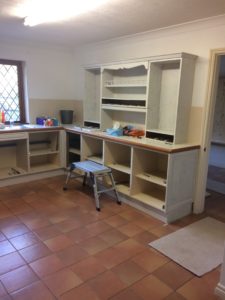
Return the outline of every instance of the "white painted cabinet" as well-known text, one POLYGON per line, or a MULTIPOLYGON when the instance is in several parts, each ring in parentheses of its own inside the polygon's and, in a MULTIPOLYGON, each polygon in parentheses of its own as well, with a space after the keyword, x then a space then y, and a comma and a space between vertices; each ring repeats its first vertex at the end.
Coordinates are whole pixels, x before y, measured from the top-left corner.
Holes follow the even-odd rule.
POLYGON ((35 131, 33 132, 29 132, 28 137, 29 135, 29 172, 39 172, 53 170, 62 167, 60 147, 60 138, 59 131, 35 131))
POLYGON ((100 127, 100 89, 101 85, 100 80, 100 67, 92 67, 94 68, 89 68, 85 70, 85 87, 84 108, 84 124, 85 126, 89 126, 100 127))
POLYGON ((146 131, 147 129, 146 137, 163 140, 177 144, 186 142, 192 99, 192 93, 196 56, 185 54, 181 54, 176 57, 168 60, 151 61, 150 65, 149 96, 150 94, 149 103, 149 108, 147 118, 146 131))
POLYGON ((130 124, 142 129, 145 129, 146 114, 148 103, 148 87, 149 65, 148 61, 136 62, 124 64, 118 64, 106 66, 103 66, 101 70, 102 75, 101 84, 102 82, 101 91, 101 129, 112 128, 116 121, 118 122, 123 126, 130 124))
POLYGON ((18 177, 39 173, 51 171, 60 169, 64 167, 63 149, 64 145, 62 139, 63 130, 30 130, 26 132, 16 132, 0 133, 0 186, 8 185, 11 179, 11 183, 23 182, 18 177))
POLYGON ((115 123, 119 122, 122 127, 131 125, 138 129, 145 130, 147 138, 159 140, 175 144, 184 143, 187 141, 188 131, 192 101, 192 94, 195 65, 196 56, 185 53, 174 54, 148 58, 142 61, 141 60, 104 65, 97 67, 86 69, 86 80, 85 87, 86 95, 84 103, 84 125, 96 126, 95 122, 99 125, 102 130, 113 127, 115 123))
POLYGON ((125 140, 124 143, 122 138, 109 138, 103 134, 79 133, 81 141, 81 156, 82 160, 88 159, 105 165, 111 168, 116 183, 117 189, 127 201, 154 213, 158 217, 169 223, 191 213, 195 184, 195 178, 198 155, 198 151, 197 147, 189 148, 186 149, 181 147, 178 151, 171 151, 166 147, 158 147, 158 150, 152 149, 150 144, 147 148, 145 144, 137 146, 135 142, 125 140))
POLYGON ((26 174, 28 171, 28 136, 25 132, 23 133, 6 133, 0 134, 0 179, 16 177, 22 174, 26 174))

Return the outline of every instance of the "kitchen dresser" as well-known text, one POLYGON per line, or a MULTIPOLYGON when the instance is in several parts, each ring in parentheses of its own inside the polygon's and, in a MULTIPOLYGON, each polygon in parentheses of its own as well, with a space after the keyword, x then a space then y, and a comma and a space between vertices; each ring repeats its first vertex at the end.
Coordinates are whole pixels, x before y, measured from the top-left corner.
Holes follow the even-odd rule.
MULTIPOLYGON (((151 213, 157 217, 167 222, 171 222, 184 216, 191 213, 195 187, 195 176, 197 168, 199 145, 179 144, 180 145, 166 144, 161 141, 153 141, 147 138, 140 139, 131 137, 114 137, 109 135, 104 132, 96 130, 90 131, 84 128, 71 126, 66 128, 67 136, 70 140, 74 135, 76 142, 74 146, 79 153, 78 161, 88 159, 105 165, 111 167, 116 184, 117 189, 124 200, 132 205, 151 213)), ((73 150, 69 147, 68 154, 73 150)), ((68 164, 74 160, 72 159, 68 164)))

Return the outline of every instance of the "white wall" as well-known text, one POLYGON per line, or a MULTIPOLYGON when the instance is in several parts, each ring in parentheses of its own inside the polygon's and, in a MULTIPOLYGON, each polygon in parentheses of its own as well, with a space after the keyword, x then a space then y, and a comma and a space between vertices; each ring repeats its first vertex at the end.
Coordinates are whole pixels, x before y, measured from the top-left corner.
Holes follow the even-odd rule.
POLYGON ((194 89, 193 98, 193 106, 204 106, 206 96, 206 92, 208 71, 208 66, 210 54, 210 49, 221 48, 225 47, 225 16, 223 16, 207 20, 196 22, 165 29, 148 32, 93 45, 84 46, 74 52, 74 62, 76 66, 74 69, 78 72, 76 76, 77 79, 75 83, 76 89, 76 94, 79 99, 83 97, 83 83, 81 79, 79 67, 82 65, 105 63, 114 61, 159 55, 181 52, 186 52, 194 54, 198 56, 198 59, 196 68, 194 89))
POLYGON ((1 45, 0 50, 0 58, 20 60, 25 61, 26 65, 28 96, 29 98, 40 99, 75 99, 75 89, 73 83, 75 80, 73 67, 71 63, 73 57, 70 50, 61 48, 51 47, 46 47, 42 45, 34 45, 26 43, 22 43, 5 41, 0 41, 1 45))
POLYGON ((34 99, 53 99, 82 100, 84 96, 84 82, 83 69, 84 65, 103 63, 136 58, 147 57, 180 52, 188 52, 198 56, 195 77, 193 97, 193 106, 203 107, 205 102, 207 87, 207 79, 210 53, 210 49, 221 48, 225 48, 225 16, 219 17, 160 30, 153 31, 117 39, 105 42, 73 48, 73 50, 46 46, 3 41, 1 41, 0 54, 1 58, 24 60, 26 62, 28 81, 28 97, 34 99))

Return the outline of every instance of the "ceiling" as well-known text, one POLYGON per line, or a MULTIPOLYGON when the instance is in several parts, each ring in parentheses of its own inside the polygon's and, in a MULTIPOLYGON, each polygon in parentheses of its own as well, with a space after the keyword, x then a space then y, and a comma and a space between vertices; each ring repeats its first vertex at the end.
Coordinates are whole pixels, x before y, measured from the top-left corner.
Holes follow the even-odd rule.
POLYGON ((0 0, 0 38, 43 43, 47 43, 70 46, 75 46, 83 44, 99 42, 119 37, 157 29, 197 20, 225 14, 225 0, 128 0, 112 0, 95 10, 78 16, 66 21, 55 23, 44 24, 32 27, 24 26, 23 21, 24 16, 19 17, 11 14, 13 9, 24 0, 0 0))

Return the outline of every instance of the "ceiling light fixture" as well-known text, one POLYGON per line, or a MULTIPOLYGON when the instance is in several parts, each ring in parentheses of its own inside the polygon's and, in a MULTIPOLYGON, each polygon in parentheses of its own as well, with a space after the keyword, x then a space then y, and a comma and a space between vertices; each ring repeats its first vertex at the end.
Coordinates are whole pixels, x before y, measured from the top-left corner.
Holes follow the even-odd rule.
POLYGON ((76 16, 87 12, 93 10, 110 0, 57 0, 59 1, 53 0, 28 0, 16 8, 16 15, 24 18, 24 25, 29 26, 34 26, 43 23, 49 23, 53 22, 64 21, 72 18, 76 16))

